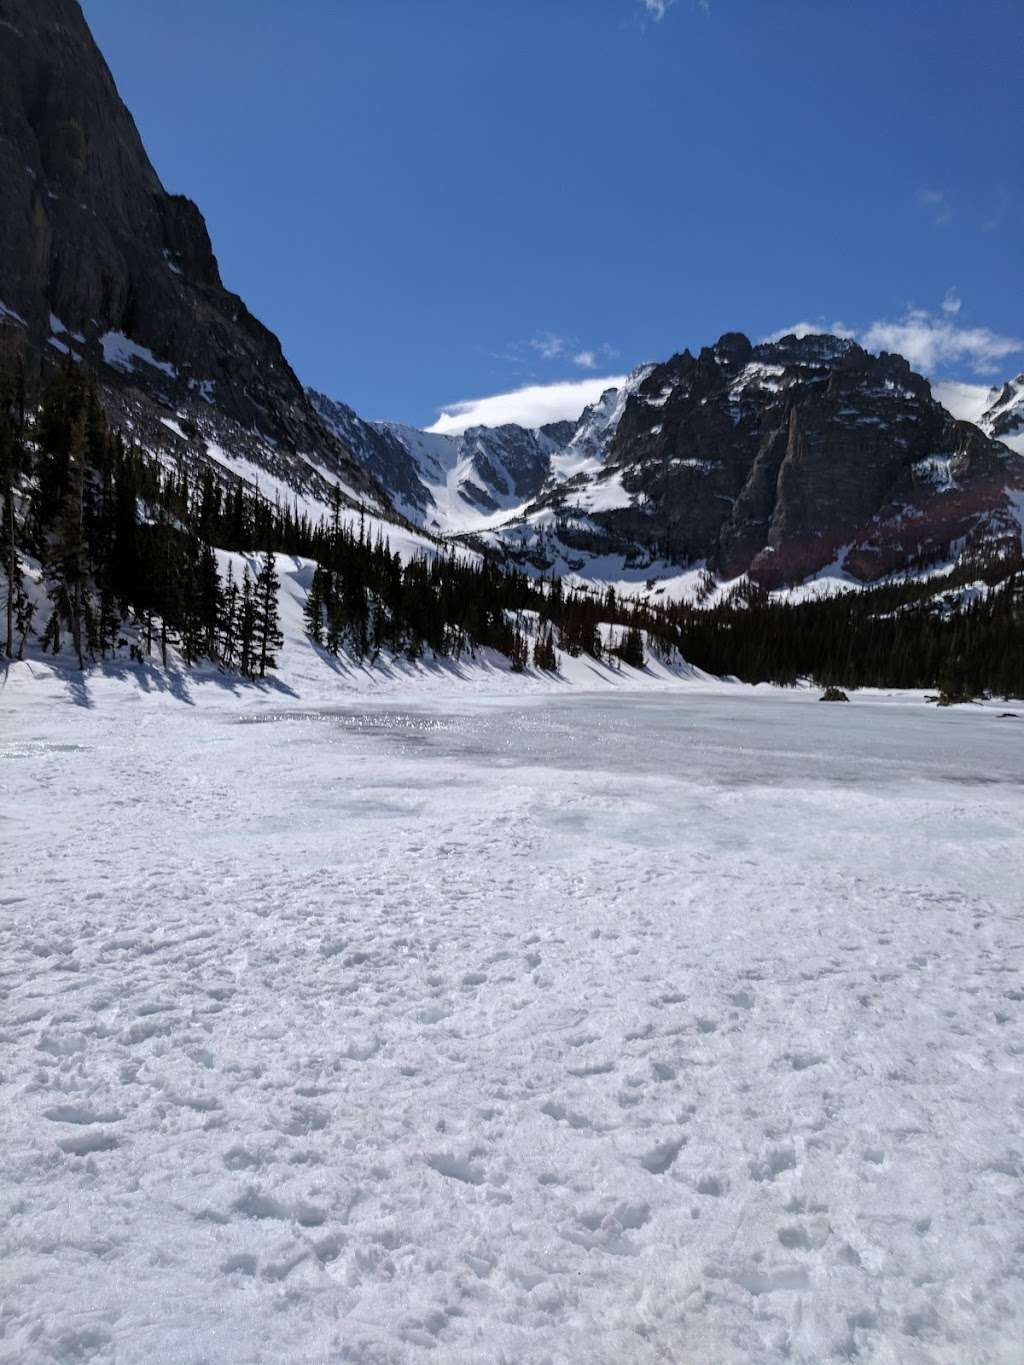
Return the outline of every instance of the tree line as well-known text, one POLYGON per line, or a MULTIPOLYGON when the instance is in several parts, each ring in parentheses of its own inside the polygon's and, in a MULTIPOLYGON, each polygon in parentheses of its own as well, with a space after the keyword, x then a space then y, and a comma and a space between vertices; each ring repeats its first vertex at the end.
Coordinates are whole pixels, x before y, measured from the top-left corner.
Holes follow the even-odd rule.
POLYGON ((679 628, 687 659, 712 673, 788 685, 807 677, 824 686, 906 688, 938 688, 949 697, 958 699, 985 694, 1024 697, 1024 561, 1019 550, 1002 545, 966 558, 943 580, 909 579, 799 602, 775 599, 755 584, 743 583, 716 606, 675 604, 667 612, 679 628))
POLYGON ((0 476, 3 492, 3 527, 0 544, 5 570, 5 647, 8 657, 23 658, 26 641, 36 628, 43 651, 58 655, 68 643, 80 666, 127 651, 138 660, 157 653, 165 665, 174 647, 188 666, 206 658, 248 676, 265 676, 282 641, 278 621, 278 583, 265 510, 233 492, 226 496, 211 475, 191 480, 186 472, 169 469, 110 429, 92 379, 70 363, 47 387, 36 412, 27 411, 21 373, 0 382, 0 476), (261 542, 268 546, 252 574, 247 565, 240 579, 218 572, 216 531, 235 526, 250 550, 261 542), (25 555, 38 561, 49 608, 40 624, 25 584, 25 555))
POLYGON ((304 610, 305 631, 318 649, 372 661, 383 655, 462 657, 488 646, 509 657, 513 669, 557 670, 560 654, 621 661, 642 669, 651 653, 667 660, 680 656, 713 674, 786 684, 807 676, 826 686, 939 687, 951 694, 1024 695, 1024 567, 1019 550, 998 549, 962 562, 942 584, 914 579, 794 604, 746 582, 720 601, 710 578, 693 602, 664 605, 535 577, 490 557, 444 547, 403 561, 379 531, 373 537, 336 492, 330 514, 316 521, 207 466, 168 465, 111 429, 91 375, 70 361, 31 402, 20 370, 0 376, 0 561, 6 583, 3 626, 6 655, 20 658, 33 632, 44 650, 57 654, 69 644, 80 666, 121 655, 167 660, 174 649, 189 666, 203 659, 253 678, 274 669, 282 643, 276 553, 299 556, 314 562, 304 610), (50 609, 37 620, 25 579, 25 556, 38 562, 50 609), (242 552, 248 559, 241 573, 219 567, 217 550, 242 552))

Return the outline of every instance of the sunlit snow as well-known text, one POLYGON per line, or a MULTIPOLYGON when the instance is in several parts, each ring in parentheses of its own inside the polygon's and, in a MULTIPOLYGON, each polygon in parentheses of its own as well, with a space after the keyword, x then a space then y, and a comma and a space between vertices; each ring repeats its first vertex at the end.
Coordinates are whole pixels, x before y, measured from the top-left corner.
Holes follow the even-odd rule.
POLYGON ((0 1081, 4 1215, 3 1351, 9 1360, 713 1363, 1014 1361, 1024 1334, 1019 1203, 1021 1171, 1023 721, 990 706, 936 711, 917 697, 854 693, 850 706, 820 705, 816 693, 643 677, 574 663, 564 683, 471 664, 418 670, 418 681, 324 665, 288 645, 293 662, 261 690, 218 676, 127 669, 81 676, 15 664, 2 695, 4 807, 19 855, 3 863, 4 1057, 0 1081))

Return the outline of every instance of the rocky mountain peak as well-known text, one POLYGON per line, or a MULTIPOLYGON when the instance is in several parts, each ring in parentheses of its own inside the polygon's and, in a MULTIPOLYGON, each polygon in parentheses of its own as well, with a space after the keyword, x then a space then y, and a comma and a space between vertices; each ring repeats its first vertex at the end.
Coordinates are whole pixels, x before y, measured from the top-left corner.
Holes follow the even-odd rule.
POLYGON ((1006 443, 1024 455, 1024 372, 1003 385, 980 419, 979 426, 990 435, 1006 443))

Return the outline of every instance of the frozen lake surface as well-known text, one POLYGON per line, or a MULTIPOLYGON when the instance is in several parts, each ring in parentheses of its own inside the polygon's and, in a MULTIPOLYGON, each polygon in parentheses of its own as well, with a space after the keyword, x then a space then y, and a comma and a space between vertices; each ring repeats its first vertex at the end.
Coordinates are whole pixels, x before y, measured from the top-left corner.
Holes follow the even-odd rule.
POLYGON ((684 688, 658 695, 467 697, 303 710, 127 704, 29 706, 3 717, 2 999, 0 1081, 0 1361, 472 1363, 476 1365, 734 1365, 835 1361, 1020 1365, 1024 1335, 1024 718, 858 695, 848 707, 766 689, 684 688))

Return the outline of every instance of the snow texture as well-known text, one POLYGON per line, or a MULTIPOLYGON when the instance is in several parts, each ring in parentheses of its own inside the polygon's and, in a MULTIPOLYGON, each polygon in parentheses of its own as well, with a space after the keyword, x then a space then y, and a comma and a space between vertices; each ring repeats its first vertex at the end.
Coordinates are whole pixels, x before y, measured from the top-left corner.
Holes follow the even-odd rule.
POLYGON ((0 322, 9 322, 15 325, 26 327, 28 325, 25 319, 13 309, 0 300, 0 322))
POLYGON ((264 689, 134 667, 83 677, 38 662, 11 666, 0 704, 8 857, 0 870, 3 1059, 0 1081, 3 1292, 0 1359, 13 1362, 317 1362, 572 1365, 1019 1362, 1024 1333, 1022 1192, 1022 721, 988 706, 934 711, 917 698, 855 693, 848 707, 819 706, 816 695, 601 670, 577 659, 565 681, 542 683, 478 662, 406 676, 364 674, 288 644, 289 669, 264 689))
POLYGON ((100 339, 100 343, 106 364, 128 374, 132 374, 140 362, 162 372, 170 378, 177 378, 177 372, 174 366, 168 362, 159 360, 149 349, 133 341, 121 332, 111 331, 104 334, 100 339))

